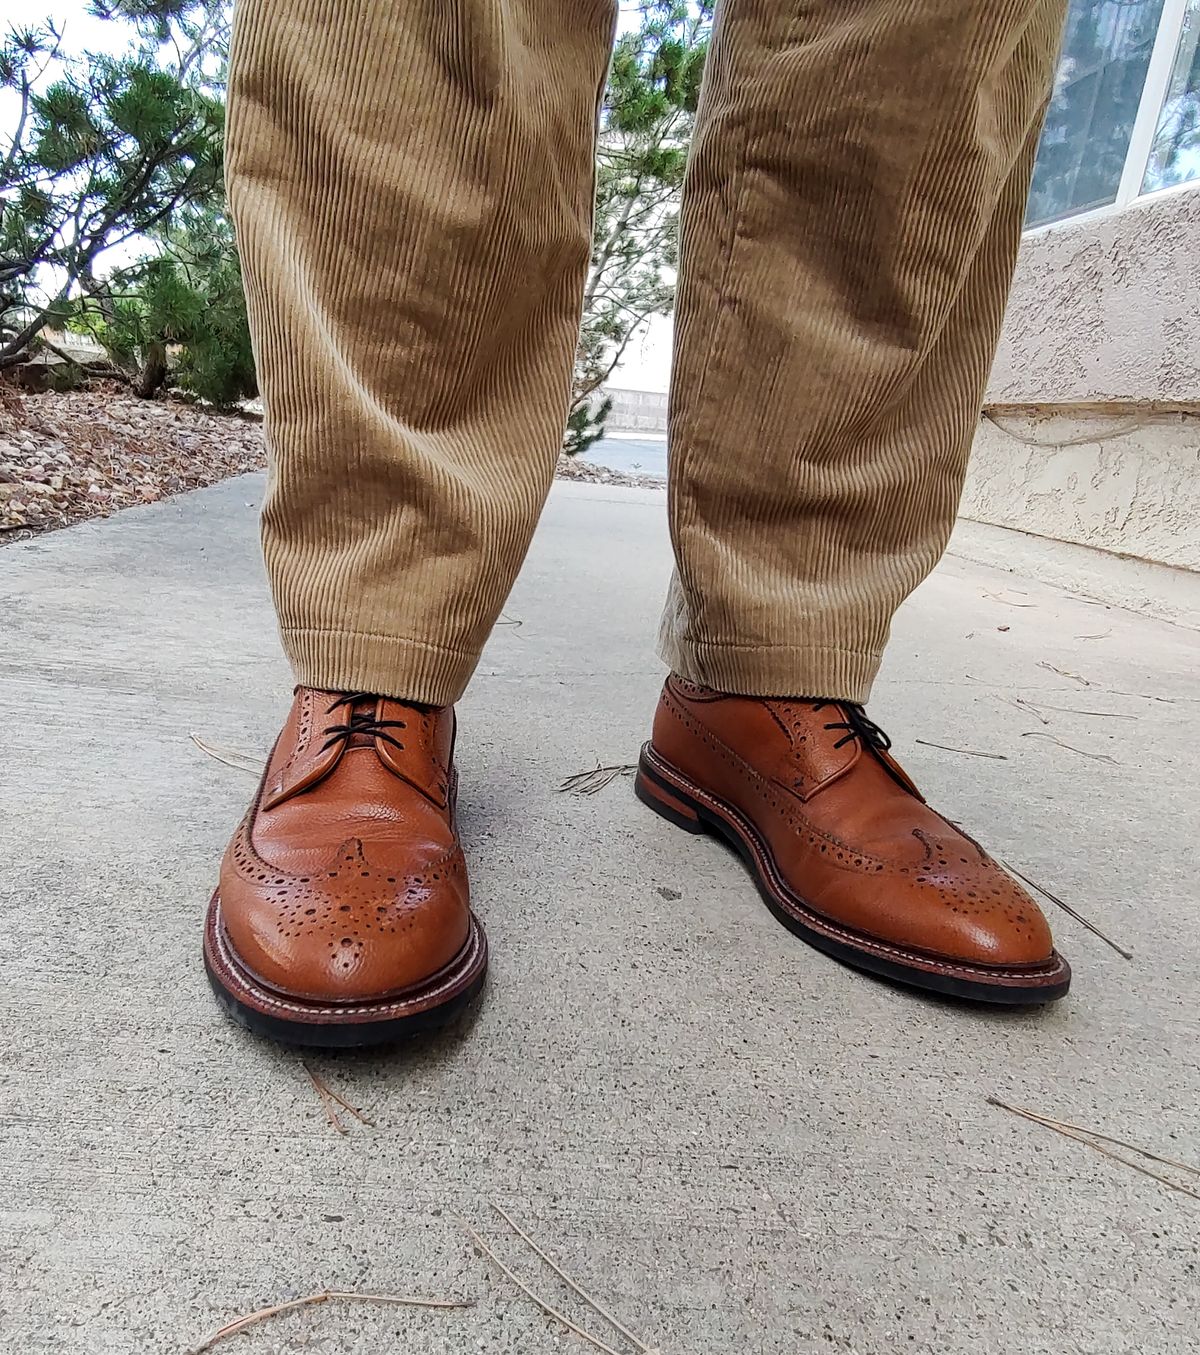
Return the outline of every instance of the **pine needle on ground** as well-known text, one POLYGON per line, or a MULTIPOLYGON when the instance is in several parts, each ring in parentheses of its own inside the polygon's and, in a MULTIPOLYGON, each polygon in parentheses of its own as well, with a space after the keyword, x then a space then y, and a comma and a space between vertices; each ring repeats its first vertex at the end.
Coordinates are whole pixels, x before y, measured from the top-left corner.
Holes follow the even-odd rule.
POLYGON ((190 733, 189 738, 197 748, 208 756, 223 764, 252 774, 257 776, 261 775, 266 764, 264 760, 236 750, 226 749, 208 743, 195 733, 190 733))
POLYGON ((585 1340, 604 1355, 621 1355, 621 1353, 578 1325, 531 1290, 521 1278, 505 1264, 478 1232, 462 1219, 462 1226, 469 1237, 485 1256, 543 1312, 558 1322, 568 1330, 585 1340))
POLYGON ((1149 1161, 1200 1177, 1200 1168, 1177 1160, 1165 1157, 1125 1140, 1075 1124, 1044 1115, 1024 1107, 1009 1104, 995 1097, 987 1097, 988 1103, 1040 1125, 1080 1143, 1098 1153, 1193 1199, 1200 1200, 1199 1192, 1143 1165, 1112 1151, 1104 1145, 1111 1144, 1126 1149, 1149 1161))
POLYGON ((924 746, 982 758, 1001 760, 1007 760, 1007 754, 983 751, 941 744, 918 738, 914 742, 924 746))
POLYGON ((367 1127, 376 1128, 375 1124, 357 1108, 347 1101, 321 1078, 306 1061, 301 1060, 302 1065, 321 1101, 331 1126, 340 1134, 344 1135, 347 1131, 337 1114, 335 1103, 367 1127))
POLYGON ((650 1355, 650 1348, 565 1272, 508 1213, 493 1201, 490 1206, 530 1248, 548 1266, 581 1298, 600 1316, 635 1346, 642 1355, 650 1355))
POLYGON ((1014 876, 1061 909, 1128 961, 1133 960, 1133 953, 1110 938, 1097 926, 1077 911, 1058 896, 1031 879, 1002 858, 999 863, 1014 876))
POLYGON ((222 1327, 200 1343, 190 1348, 186 1355, 200 1355, 221 1341, 245 1330, 251 1326, 278 1315, 304 1307, 322 1304, 332 1300, 364 1302, 431 1309, 453 1309, 473 1306, 473 1300, 450 1300, 329 1290, 324 1290, 305 1297, 266 1307, 238 1318, 222 1327))
POLYGON ((617 778, 634 774, 637 770, 636 764, 620 764, 602 767, 598 764, 595 768, 577 773, 565 779, 559 787, 559 791, 582 795, 591 795, 596 794, 617 778))

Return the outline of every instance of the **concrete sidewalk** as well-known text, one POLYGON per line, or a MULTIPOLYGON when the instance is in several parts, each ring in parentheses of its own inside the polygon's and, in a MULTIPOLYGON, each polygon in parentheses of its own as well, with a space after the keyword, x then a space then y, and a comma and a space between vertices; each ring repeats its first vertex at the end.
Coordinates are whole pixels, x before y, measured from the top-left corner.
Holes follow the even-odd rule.
MULTIPOLYGON (((670 561, 661 493, 561 484, 462 713, 462 811, 477 903, 493 943, 492 979, 467 1027, 389 1056, 317 1057, 310 1066, 376 1123, 333 1131, 300 1059, 234 1029, 211 1001, 199 959, 200 924, 220 853, 254 780, 200 753, 187 736, 262 755, 280 720, 289 690, 257 555, 254 477, 1 551, 0 817, 4 1050, 0 1065, 0 1349, 17 1355, 181 1352, 235 1315, 324 1288, 475 1298, 475 1307, 444 1313, 339 1302, 286 1314, 220 1344, 220 1354, 455 1355, 586 1351, 473 1254, 457 1219, 480 1225, 543 1294, 576 1317, 584 1310, 489 1215, 494 1198, 661 1355, 893 1355, 1183 1355, 1197 1350, 1200 1204, 985 1102, 992 1094, 1194 1161, 1200 1158, 1200 931, 1196 912, 1198 636, 950 557, 903 611, 872 711, 931 800, 1135 952, 1128 963, 1066 916, 1052 918, 1077 974, 1074 994, 1052 1011, 1001 1013, 940 1004, 868 981, 807 949, 770 919, 732 853, 675 831, 635 803, 627 780, 585 799, 556 791, 570 772, 635 759, 661 679, 651 642, 670 561)), ((620 1352, 634 1349, 591 1318, 585 1323, 620 1352)))

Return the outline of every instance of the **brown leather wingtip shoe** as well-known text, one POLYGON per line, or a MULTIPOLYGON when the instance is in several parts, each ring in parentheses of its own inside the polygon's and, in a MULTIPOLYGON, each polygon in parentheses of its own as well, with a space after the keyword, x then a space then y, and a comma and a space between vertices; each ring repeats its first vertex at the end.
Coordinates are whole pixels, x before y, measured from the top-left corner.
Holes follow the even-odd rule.
POLYGON ((252 804, 226 851, 204 930, 204 958, 214 991, 236 1020, 256 1032, 287 1043, 335 1048, 383 1043, 450 1021, 483 984, 487 961, 485 933, 469 908, 467 874, 454 820, 453 711, 416 706, 368 694, 331 692, 299 687, 252 804))
POLYGON ((1049 927, 1038 905, 978 844, 932 810, 888 751, 889 741, 857 705, 812 699, 770 700, 722 694, 671 675, 663 689, 650 742, 644 746, 635 785, 639 798, 669 821, 694 833, 713 832, 731 841, 748 864, 765 902, 784 925, 815 947, 849 964, 893 980, 952 996, 1004 1004, 1042 1004, 1065 996, 1071 969, 1054 948, 1049 927))

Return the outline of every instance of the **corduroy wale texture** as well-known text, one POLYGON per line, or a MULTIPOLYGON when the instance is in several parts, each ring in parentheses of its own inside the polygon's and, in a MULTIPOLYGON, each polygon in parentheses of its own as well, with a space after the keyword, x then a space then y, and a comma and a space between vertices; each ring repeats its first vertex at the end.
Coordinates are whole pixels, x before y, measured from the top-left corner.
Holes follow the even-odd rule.
MULTIPOLYGON (((266 411, 272 474, 263 516, 264 549, 286 648, 302 684, 445 704, 459 697, 521 564, 552 478, 563 429, 590 242, 595 122, 617 11, 609 0, 239 0, 230 73, 228 177, 266 411)), ((719 6, 685 190, 670 418, 670 517, 677 564, 659 639, 661 656, 685 677, 729 692, 866 699, 896 607, 940 557, 950 533, 1004 307, 1067 0, 727 0, 719 6)))

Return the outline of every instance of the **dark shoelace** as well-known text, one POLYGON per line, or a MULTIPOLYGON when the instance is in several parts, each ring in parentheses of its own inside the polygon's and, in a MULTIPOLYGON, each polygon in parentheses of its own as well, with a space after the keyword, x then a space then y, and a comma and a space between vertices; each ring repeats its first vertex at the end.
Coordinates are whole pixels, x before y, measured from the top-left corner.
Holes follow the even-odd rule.
POLYGON ((328 726, 321 732, 329 737, 320 751, 324 751, 343 739, 347 744, 357 734, 381 739, 400 750, 404 750, 404 744, 387 731, 393 729, 406 729, 406 721, 378 720, 373 712, 379 698, 369 693, 359 692, 349 692, 340 696, 328 706, 326 714, 331 714, 340 707, 345 706, 349 712, 346 723, 328 726), (368 701, 372 703, 370 709, 354 710, 355 704, 368 701))
POLYGON ((812 709, 817 713, 830 706, 842 711, 847 717, 846 721, 825 723, 824 729, 828 731, 837 730, 847 731, 834 745, 835 750, 859 738, 868 746, 880 751, 888 751, 891 747, 891 739, 878 725, 868 718, 862 706, 845 702, 820 701, 813 703, 812 709))

